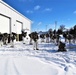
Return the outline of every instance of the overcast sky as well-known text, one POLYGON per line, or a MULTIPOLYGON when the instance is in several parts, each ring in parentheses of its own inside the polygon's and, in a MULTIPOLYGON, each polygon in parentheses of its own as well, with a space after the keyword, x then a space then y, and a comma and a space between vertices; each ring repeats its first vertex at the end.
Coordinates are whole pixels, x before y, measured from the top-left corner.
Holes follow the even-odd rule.
POLYGON ((3 0, 15 9, 24 15, 31 20, 32 20, 33 24, 32 25, 32 31, 37 31, 41 30, 45 31, 46 29, 48 30, 50 28, 54 29, 55 27, 55 20, 56 22, 57 20, 57 25, 56 27, 59 28, 59 26, 63 24, 63 26, 64 24, 66 28, 69 27, 67 28, 72 27, 76 24, 76 0, 3 0))

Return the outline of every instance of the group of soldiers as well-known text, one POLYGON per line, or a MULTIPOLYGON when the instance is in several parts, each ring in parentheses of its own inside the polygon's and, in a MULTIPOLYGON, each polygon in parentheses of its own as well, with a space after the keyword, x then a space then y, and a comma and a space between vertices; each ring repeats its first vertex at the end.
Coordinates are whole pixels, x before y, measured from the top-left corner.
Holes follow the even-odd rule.
MULTIPOLYGON (((14 40, 16 40, 16 38, 17 34, 12 32, 11 34, 6 34, 8 33, 1 34, 0 32, 0 46, 4 45, 2 44, 7 45, 9 43, 11 43, 11 47, 14 47, 14 40)), ((39 50, 38 45, 38 39, 41 38, 42 38, 42 41, 40 42, 44 42, 45 36, 44 34, 43 34, 39 36, 37 32, 36 31, 29 34, 30 39, 30 43, 28 44, 32 45, 33 43, 33 49, 35 50, 39 50)), ((66 51, 65 47, 65 43, 64 43, 60 40, 58 40, 58 49, 59 47, 58 51, 66 51)), ((27 32, 22 31, 22 35, 21 33, 23 44, 25 44, 25 40, 27 32)), ((49 43, 49 37, 48 39, 49 35, 47 33, 46 36, 47 40, 46 38, 46 43, 49 43)), ((60 35, 59 39, 61 37, 60 35)), ((55 38, 55 37, 54 36, 54 38, 55 38)))
POLYGON ((0 46, 4 45, 8 45, 6 44, 11 43, 11 47, 15 46, 14 45, 14 41, 16 38, 16 33, 11 32, 13 33, 10 34, 6 33, 1 34, 3 33, 0 33, 0 46))
MULTIPOLYGON (((33 49, 36 50, 34 49, 39 50, 38 47, 38 39, 41 38, 41 42, 44 42, 44 39, 46 38, 46 43, 49 43, 49 34, 44 35, 46 34, 41 34, 39 37, 37 32, 31 32, 33 33, 29 34, 30 40, 30 44, 32 44, 32 39, 33 41, 33 49), (45 36, 46 36, 46 37, 45 37, 45 36)), ((60 37, 60 34, 59 36, 55 37, 57 36, 53 36, 53 39, 57 39, 57 42, 56 40, 58 47, 58 52, 60 51, 64 52, 62 51, 66 51, 65 46, 66 46, 65 43, 65 39, 62 34, 60 37)))
MULTIPOLYGON (((17 34, 13 32, 10 33, 12 34, 5 33, 1 34, 3 33, 0 33, 0 46, 4 45, 8 45, 6 44, 10 43, 12 48, 13 46, 14 48, 14 42, 15 42, 17 38, 17 34)), ((23 32, 22 30, 21 38, 22 36, 23 44, 25 43, 24 40, 25 42, 24 38, 26 37, 27 32, 23 32)))

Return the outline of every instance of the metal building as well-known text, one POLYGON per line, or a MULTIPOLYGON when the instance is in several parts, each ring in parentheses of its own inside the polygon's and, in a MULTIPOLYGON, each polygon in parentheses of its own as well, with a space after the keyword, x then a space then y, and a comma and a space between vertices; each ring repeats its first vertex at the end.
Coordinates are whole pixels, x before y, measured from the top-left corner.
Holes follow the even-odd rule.
POLYGON ((31 31, 31 25, 32 21, 17 11, 6 3, 4 1, 0 0, 0 32, 3 33, 7 33, 11 34, 11 32, 14 32, 18 34, 18 39, 16 40, 19 40, 19 34, 21 34, 21 31, 24 30, 25 30, 26 33, 27 31, 27 37, 25 38, 29 39, 29 36, 28 35, 31 31))

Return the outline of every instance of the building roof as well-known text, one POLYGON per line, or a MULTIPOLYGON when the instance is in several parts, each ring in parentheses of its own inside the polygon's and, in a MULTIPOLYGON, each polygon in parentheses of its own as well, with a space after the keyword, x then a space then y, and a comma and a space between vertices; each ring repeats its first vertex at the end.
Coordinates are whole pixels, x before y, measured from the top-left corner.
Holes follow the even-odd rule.
POLYGON ((15 12, 28 20, 32 23, 32 21, 23 15, 12 7, 6 3, 2 0, 0 0, 0 4, 1 3, 15 12))

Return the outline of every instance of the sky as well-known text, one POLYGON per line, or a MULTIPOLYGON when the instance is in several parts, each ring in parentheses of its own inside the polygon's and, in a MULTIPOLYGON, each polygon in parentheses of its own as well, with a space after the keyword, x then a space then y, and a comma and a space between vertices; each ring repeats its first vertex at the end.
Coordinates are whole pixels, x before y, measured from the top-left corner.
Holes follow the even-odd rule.
POLYGON ((75 24, 76 26, 76 0, 2 0, 4 1, 15 9, 28 18, 32 21, 32 25, 31 28, 32 26, 32 31, 45 31, 51 28, 51 29, 55 29, 55 22, 56 24, 56 28, 57 30, 60 26, 61 25, 65 25, 65 28, 70 28, 74 26, 75 24))

